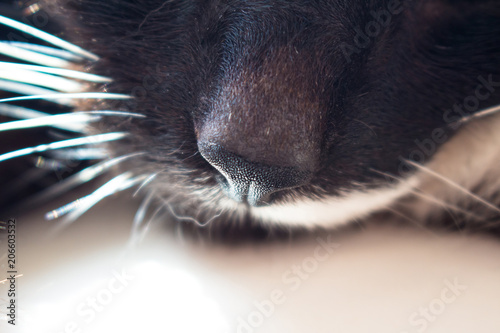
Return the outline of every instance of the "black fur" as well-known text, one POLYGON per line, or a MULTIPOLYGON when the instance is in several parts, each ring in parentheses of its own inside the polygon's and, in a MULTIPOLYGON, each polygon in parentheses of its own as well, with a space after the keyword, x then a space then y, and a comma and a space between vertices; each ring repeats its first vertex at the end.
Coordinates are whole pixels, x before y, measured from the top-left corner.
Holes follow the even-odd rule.
MULTIPOLYGON (((350 190, 376 188, 393 181, 373 170, 405 178, 412 171, 403 159, 426 162, 436 150, 417 155, 411 153, 422 150, 419 145, 440 129, 435 148, 452 136, 459 127, 454 126, 460 115, 450 109, 473 93, 482 78, 500 83, 500 3, 496 1, 439 0, 403 1, 392 0, 272 1, 171 1, 77 0, 46 3, 54 19, 61 21, 66 33, 62 36, 102 57, 91 71, 114 78, 114 82, 104 88, 109 91, 135 95, 135 100, 100 105, 107 109, 120 109, 143 113, 147 119, 125 123, 109 121, 96 130, 127 130, 133 135, 127 144, 119 143, 114 149, 117 156, 128 151, 145 151, 146 155, 123 167, 144 172, 161 172, 150 186, 176 209, 176 213, 190 215, 204 222, 219 211, 217 203, 224 195, 217 181, 220 173, 199 153, 199 143, 208 131, 209 140, 221 141, 227 150, 243 158, 266 165, 293 165, 296 154, 306 153, 311 175, 306 184, 272 193, 272 202, 294 201, 303 197, 320 198, 350 190), (371 38, 360 35, 359 30, 371 33, 371 38)), ((500 103, 499 89, 468 114, 500 103)), ((251 219, 225 212, 218 220, 224 222, 251 219)))

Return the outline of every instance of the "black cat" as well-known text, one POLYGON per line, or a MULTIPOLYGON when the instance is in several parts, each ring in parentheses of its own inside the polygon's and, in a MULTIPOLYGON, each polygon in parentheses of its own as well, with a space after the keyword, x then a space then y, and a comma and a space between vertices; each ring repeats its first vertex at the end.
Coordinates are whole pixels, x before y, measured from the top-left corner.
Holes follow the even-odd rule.
POLYGON ((352 1, 341 0, 199 1, 176 0, 123 1, 78 0, 74 1, 47 1, 37 4, 60 29, 60 36, 101 57, 92 66, 91 72, 114 79, 112 83, 88 88, 134 96, 129 100, 83 100, 76 109, 119 110, 142 114, 144 118, 107 117, 93 127, 93 133, 128 132, 128 138, 110 144, 113 157, 138 152, 121 165, 123 171, 139 176, 149 201, 163 207, 169 216, 202 224, 235 224, 251 221, 267 224, 306 226, 336 226, 383 210, 426 224, 450 224, 463 228, 499 228, 499 208, 500 116, 495 113, 500 103, 500 3, 496 1, 439 0, 403 1, 396 0, 352 1))

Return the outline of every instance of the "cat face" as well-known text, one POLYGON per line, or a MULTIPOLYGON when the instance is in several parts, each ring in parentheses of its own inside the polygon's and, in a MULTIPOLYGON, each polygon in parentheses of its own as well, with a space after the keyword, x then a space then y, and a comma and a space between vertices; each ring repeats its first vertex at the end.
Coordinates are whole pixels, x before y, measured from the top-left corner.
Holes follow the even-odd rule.
POLYGON ((500 6, 494 1, 279 1, 95 1, 79 0, 63 5, 75 20, 67 29, 78 43, 102 57, 93 70, 115 79, 105 90, 134 95, 134 100, 104 106, 145 114, 145 119, 126 123, 109 121, 103 126, 106 130, 126 129, 131 135, 128 145, 116 145, 115 152, 139 151, 145 153, 127 168, 157 174, 149 187, 180 215, 190 216, 204 222, 215 216, 221 219, 255 218, 280 223, 303 224, 314 218, 318 224, 345 221, 383 207, 409 191, 414 168, 409 161, 425 164, 460 127, 460 120, 499 102, 500 6))

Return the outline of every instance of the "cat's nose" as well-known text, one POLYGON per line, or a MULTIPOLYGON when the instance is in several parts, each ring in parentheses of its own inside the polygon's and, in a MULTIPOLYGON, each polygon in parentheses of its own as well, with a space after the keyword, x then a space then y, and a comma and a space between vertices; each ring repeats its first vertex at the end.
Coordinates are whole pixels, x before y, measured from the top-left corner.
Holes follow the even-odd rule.
POLYGON ((276 192, 283 190, 292 188, 307 184, 313 173, 309 170, 293 166, 286 166, 268 165, 251 161, 235 153, 227 151, 220 144, 205 142, 199 142, 198 145, 199 150, 204 159, 210 163, 220 174, 217 179, 222 188, 228 197, 238 202, 247 203, 253 206, 263 206, 271 203, 271 195, 276 192))

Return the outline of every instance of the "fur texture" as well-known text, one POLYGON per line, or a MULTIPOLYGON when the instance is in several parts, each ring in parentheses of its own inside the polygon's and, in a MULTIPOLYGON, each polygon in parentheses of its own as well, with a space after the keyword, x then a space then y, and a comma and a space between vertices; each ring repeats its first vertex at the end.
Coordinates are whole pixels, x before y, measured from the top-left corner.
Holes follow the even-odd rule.
POLYGON ((144 119, 127 121, 107 119, 94 128, 95 133, 126 130, 131 133, 129 141, 111 145, 116 157, 131 151, 144 153, 121 166, 126 170, 157 175, 146 187, 170 217, 188 217, 201 223, 228 224, 255 222, 315 226, 334 226, 387 209, 423 224, 442 224, 449 220, 458 227, 498 228, 499 185, 497 168, 499 157, 497 115, 473 118, 478 112, 500 104, 500 6, 498 1, 437 0, 311 1, 185 1, 114 1, 78 0, 41 2, 63 27, 63 37, 101 56, 91 71, 114 79, 102 89, 134 96, 133 100, 80 106, 137 112, 146 115, 144 119))

